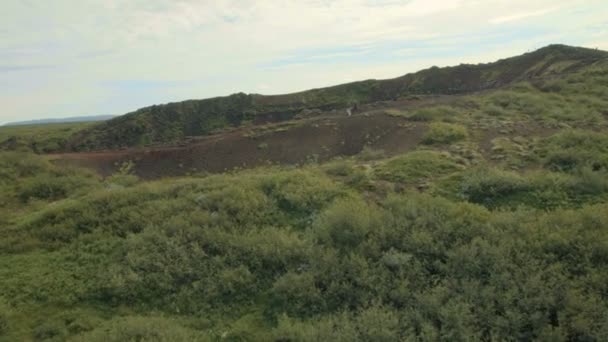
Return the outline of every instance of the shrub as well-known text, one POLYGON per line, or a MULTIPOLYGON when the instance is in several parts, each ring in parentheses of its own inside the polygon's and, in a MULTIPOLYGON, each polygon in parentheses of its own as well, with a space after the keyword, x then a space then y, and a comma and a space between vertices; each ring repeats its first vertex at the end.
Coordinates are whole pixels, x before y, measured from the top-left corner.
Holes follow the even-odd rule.
POLYGON ((23 152, 0 152, 0 185, 14 186, 21 179, 28 177, 38 176, 44 173, 48 173, 54 167, 46 159, 31 153, 23 152))
POLYGON ((8 304, 8 302, 7 304, 1 296, 0 298, 0 337, 1 337, 6 334, 9 328, 9 317, 12 310, 10 308, 8 304))
POLYGON ((461 183, 460 190, 460 195, 467 200, 471 202, 480 204, 492 208, 496 207, 509 200, 509 197, 517 194, 528 189, 528 186, 523 178, 514 173, 493 169, 481 168, 467 173, 461 183))
POLYGON ((19 197, 22 202, 26 202, 31 198, 50 200, 54 200, 66 197, 70 188, 69 179, 63 178, 60 179, 56 178, 51 178, 44 176, 28 180, 25 184, 23 184, 20 192, 19 197))
POLYGON ((129 174, 116 174, 106 178, 105 181, 108 187, 112 188, 119 187, 129 187, 134 185, 138 183, 140 178, 135 175, 129 174))
POLYGON ((355 341, 398 341, 402 340, 398 314, 394 310, 377 305, 353 312, 343 312, 322 316, 314 320, 307 321, 297 320, 284 315, 279 318, 278 326, 273 331, 274 341, 304 341, 308 342, 319 341, 336 341, 340 342, 355 341))
POLYGON ((75 194, 84 193, 85 190, 89 190, 97 188, 99 183, 92 175, 85 173, 78 173, 70 172, 58 175, 50 174, 41 174, 31 178, 24 179, 19 186, 18 197, 22 202, 26 202, 31 199, 52 200, 62 199, 75 194))
POLYGON ((379 213, 360 199, 356 198, 346 198, 338 200, 322 213, 315 223, 313 228, 317 236, 322 243, 327 244, 346 251, 357 247, 379 223, 379 213))
POLYGON ((34 340, 38 341, 57 340, 64 340, 66 335, 67 335, 67 331, 63 323, 58 320, 53 319, 46 321, 42 322, 36 325, 33 330, 33 334, 34 340))
POLYGON ((388 115, 407 118, 413 121, 424 121, 424 122, 450 118, 456 116, 460 112, 452 107, 446 106, 437 106, 433 107, 430 107, 418 109, 411 111, 403 111, 394 109, 390 109, 386 111, 388 115))
POLYGON ((543 117, 550 109, 554 107, 553 103, 544 97, 539 95, 532 89, 526 86, 525 89, 517 89, 497 91, 488 97, 489 103, 508 111, 529 115, 535 117, 543 117))
POLYGON ((504 107, 498 106, 494 104, 489 104, 483 108, 483 112, 491 116, 499 116, 501 117, 506 116, 510 114, 504 107))
POLYGON ((448 155, 433 151, 415 151, 391 159, 384 164, 378 166, 375 170, 375 174, 378 178, 395 182, 416 182, 425 179, 446 175, 459 170, 462 168, 448 155))
POLYGON ((343 191, 338 184, 334 182, 324 174, 315 171, 305 170, 298 170, 289 172, 278 172, 261 180, 261 186, 262 190, 271 200, 275 201, 277 207, 281 212, 289 217, 296 226, 301 227, 309 223, 313 216, 326 206, 334 199, 343 195, 343 191))
POLYGON ((381 159, 385 157, 385 151, 381 149, 374 149, 366 145, 358 155, 358 156, 361 160, 368 161, 374 160, 381 159))
POLYGON ((165 342, 180 341, 191 341, 208 340, 205 335, 195 330, 184 327, 174 320, 160 316, 147 317, 143 316, 128 316, 124 317, 116 317, 95 329, 90 332, 78 336, 73 340, 77 341, 98 342, 149 341, 165 342))
POLYGON ((312 273, 306 272, 300 274, 289 272, 277 279, 274 283, 271 290, 273 305, 272 303, 273 310, 277 313, 286 313, 291 316, 300 317, 310 317, 325 310, 325 303, 320 289, 316 287, 314 277, 312 273))
POLYGON ((353 165, 349 162, 345 160, 337 160, 324 165, 324 169, 327 174, 334 176, 338 176, 345 177, 350 175, 354 172, 353 165))
POLYGON ((589 167, 594 171, 608 170, 608 134, 588 131, 566 131, 552 136, 542 140, 538 152, 544 161, 544 166, 550 170, 572 172, 579 168, 589 167))
POLYGON ((462 140, 466 139, 468 135, 465 127, 457 124, 446 123, 440 122, 431 123, 428 130, 425 134, 422 142, 425 144, 448 144, 456 142, 462 140))

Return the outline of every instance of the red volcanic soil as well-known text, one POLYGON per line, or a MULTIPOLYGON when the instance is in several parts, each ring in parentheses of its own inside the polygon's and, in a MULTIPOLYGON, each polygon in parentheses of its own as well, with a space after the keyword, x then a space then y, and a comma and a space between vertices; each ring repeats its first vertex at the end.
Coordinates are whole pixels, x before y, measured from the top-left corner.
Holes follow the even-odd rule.
POLYGON ((359 153, 365 145, 375 149, 381 149, 390 155, 412 150, 419 144, 426 129, 426 123, 411 122, 403 118, 389 116, 380 111, 374 111, 347 117, 345 113, 335 113, 331 116, 241 128, 211 136, 198 138, 178 146, 152 147, 82 153, 68 153, 52 155, 58 163, 67 163, 92 168, 104 176, 110 175, 125 162, 131 161, 135 164, 134 171, 137 175, 145 179, 184 175, 197 172, 220 172, 237 168, 244 168, 270 164, 297 164, 311 160, 324 161, 337 156, 349 156, 359 153))

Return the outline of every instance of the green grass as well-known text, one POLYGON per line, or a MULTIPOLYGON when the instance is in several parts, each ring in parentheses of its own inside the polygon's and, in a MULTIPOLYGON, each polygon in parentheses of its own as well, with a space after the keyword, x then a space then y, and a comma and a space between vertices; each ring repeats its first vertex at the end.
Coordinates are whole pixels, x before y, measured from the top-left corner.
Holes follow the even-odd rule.
POLYGON ((424 108, 407 111, 393 109, 385 110, 388 115, 399 117, 404 117, 409 119, 413 121, 435 121, 443 119, 449 119, 459 114, 460 111, 452 107, 446 106, 434 106, 432 107, 424 108))
POLYGON ((375 174, 377 178, 397 182, 405 182, 414 183, 455 172, 461 170, 462 166, 456 163, 450 155, 433 151, 415 151, 391 159, 375 168, 375 174))
POLYGON ((51 124, 23 125, 15 126, 0 126, 0 149, 11 149, 9 150, 21 149, 30 150, 39 153, 46 153, 64 150, 69 139, 73 134, 86 128, 94 126, 96 123, 53 123, 51 124))
MULTIPOLYGON (((465 169, 454 156, 437 151, 421 150, 386 160, 377 160, 366 186, 355 179, 366 162, 355 158, 295 169, 263 168, 196 178, 180 178, 131 184, 122 187, 106 186, 115 180, 93 179, 82 187, 67 186, 66 194, 23 201, 19 195, 33 184, 53 184, 58 179, 82 171, 58 168, 37 155, 0 154, 0 169, 12 178, 2 186, 3 211, 19 211, 0 224, 0 337, 10 340, 119 340, 140 339, 165 340, 278 340, 288 338, 303 340, 387 340, 448 334, 455 338, 555 337, 596 338, 603 335, 601 319, 595 314, 608 308, 603 292, 608 275, 604 272, 608 189, 603 171, 591 170, 523 174, 491 169, 465 169), (450 179, 457 194, 450 200, 407 190, 421 182, 430 183, 432 190, 450 179), (382 188, 381 180, 405 185, 401 189, 382 188), (503 328, 493 330, 478 323, 481 319, 503 328), (552 310, 565 319, 551 324, 552 310)), ((563 135, 547 139, 553 144, 574 144, 580 135, 563 135)), ((600 138, 589 138, 586 147, 603 149, 600 138)), ((128 166, 114 177, 129 175, 128 166)))
POLYGON ((441 122, 434 122, 430 124, 429 123, 429 127, 423 138, 423 143, 428 145, 445 144, 449 144, 464 140, 468 137, 468 133, 466 127, 461 125, 441 122))
MULTIPOLYGON (((606 67, 595 66, 565 77, 549 79, 462 99, 451 116, 431 116, 423 145, 408 153, 367 149, 359 155, 296 167, 267 167, 209 175, 143 181, 132 174, 133 164, 126 163, 113 175, 104 179, 86 170, 55 164, 25 144, 21 151, 0 152, 0 340, 13 341, 308 341, 493 340, 602 341, 608 334, 606 322, 608 271, 608 138, 602 122, 589 126, 605 102, 606 67), (535 128, 527 134, 515 131, 515 122, 535 128), (505 132, 484 140, 488 129, 505 132), (480 153, 483 143, 490 143, 490 152, 480 153), (554 116, 561 106, 567 116, 554 116), (559 126, 561 119, 576 130, 559 126)), ((79 129, 78 125, 67 131, 50 126, 10 128, 22 140, 65 136, 79 129)), ((529 67, 540 73, 544 59, 524 55, 522 60, 509 60, 479 77, 494 77, 512 68, 529 67)), ((449 75, 458 70, 431 69, 410 82, 418 89, 444 89, 440 79, 421 77, 449 75)), ((348 87, 301 95, 316 103, 335 103, 349 94, 348 87)), ((357 90, 349 102, 383 89, 372 81, 353 85, 357 90)), ((179 137, 181 128, 172 125, 161 139, 179 137)), ((561 54, 571 59, 576 51, 553 48, 550 55, 561 54)), ((570 64, 563 61, 543 72, 558 72, 570 64)), ((272 98, 274 106, 284 106, 294 98, 272 98)), ((125 126, 123 133, 132 129, 139 140, 138 126, 125 126)), ((208 123, 216 128, 226 124, 221 120, 208 123)), ((440 106, 427 112, 446 112, 440 106)))

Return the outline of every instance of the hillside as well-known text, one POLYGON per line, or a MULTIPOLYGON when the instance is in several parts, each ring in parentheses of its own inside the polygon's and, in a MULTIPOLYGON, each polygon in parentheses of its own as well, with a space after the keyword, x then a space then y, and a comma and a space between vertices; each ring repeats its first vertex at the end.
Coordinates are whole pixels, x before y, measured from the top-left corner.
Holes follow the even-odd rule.
POLYGON ((520 81, 546 78, 574 72, 608 57, 607 52, 561 45, 552 45, 533 52, 487 64, 465 65, 443 68, 432 68, 388 80, 369 80, 291 94, 268 96, 241 93, 228 96, 202 100, 194 100, 147 107, 102 123, 78 133, 70 139, 67 148, 75 151, 109 149, 156 144, 165 144, 178 142, 189 136, 200 136, 231 127, 292 119, 298 115, 305 116, 312 112, 337 110, 342 113, 349 106, 402 99, 415 95, 443 95, 464 94, 497 88, 520 81))
POLYGON ((430 69, 391 80, 361 82, 289 95, 269 96, 238 94, 234 96, 151 107, 101 124, 57 124, 0 128, 0 227, 0 341, 279 341, 608 341, 608 81, 606 52, 553 45, 535 52, 489 64, 430 69), (197 113, 213 113, 213 131, 184 131, 183 121, 200 119, 197 113), (167 131, 159 125, 177 113, 182 120, 167 131), (79 146, 103 151, 65 152, 76 141, 89 144, 79 146), (141 142, 117 135, 132 130, 136 137, 159 137, 141 142), (355 103, 359 106, 349 117, 343 109, 355 103), (248 121, 238 121, 243 109, 248 121), (111 145, 109 137, 123 141, 111 145))
POLYGON ((115 117, 114 115, 94 115, 92 116, 83 116, 73 117, 57 118, 41 119, 24 121, 12 122, 7 123, 2 126, 12 126, 35 125, 57 123, 71 123, 90 122, 103 121, 111 119, 115 117))

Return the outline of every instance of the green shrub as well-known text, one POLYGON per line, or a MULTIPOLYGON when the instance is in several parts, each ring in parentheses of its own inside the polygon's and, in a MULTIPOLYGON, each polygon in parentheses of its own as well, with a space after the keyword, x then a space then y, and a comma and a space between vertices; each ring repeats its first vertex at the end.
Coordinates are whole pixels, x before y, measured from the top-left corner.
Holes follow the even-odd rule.
POLYGON ((36 325, 33 329, 33 337, 35 341, 57 341, 64 340, 67 334, 68 334, 63 322, 55 319, 51 319, 40 323, 36 325))
POLYGON ((277 279, 273 285, 271 290, 273 305, 272 303, 273 311, 279 314, 284 313, 294 317, 310 317, 325 310, 325 303, 320 289, 316 287, 314 275, 310 272, 298 273, 289 272, 277 279))
POLYGON ((467 200, 471 202, 480 204, 492 208, 499 206, 505 202, 510 200, 510 197, 516 195, 529 189, 529 187, 526 183, 525 179, 514 173, 494 169, 480 168, 467 173, 461 183, 460 188, 460 195, 467 200))
POLYGON ((374 170, 376 177, 386 180, 396 182, 417 182, 421 180, 443 176, 463 169, 450 156, 439 152, 431 151, 414 151, 401 156, 396 157, 389 160, 385 163, 380 165, 374 170))
POLYGON ((262 179, 261 189, 270 199, 274 201, 279 209, 286 215, 296 222, 294 224, 300 227, 310 223, 313 216, 330 203, 334 199, 343 195, 343 191, 338 184, 334 182, 324 174, 315 171, 303 170, 297 170, 289 172, 278 173, 262 179))
POLYGON ((585 195, 600 195, 608 192, 608 171, 595 171, 588 167, 578 168, 569 184, 570 190, 576 194, 585 195))
POLYGON ((436 106, 434 107, 430 107, 412 110, 413 111, 404 111, 392 109, 385 111, 388 115, 407 118, 413 121, 424 121, 422 122, 434 121, 446 118, 450 118, 456 116, 460 112, 453 107, 445 106, 436 106))
POLYGON ((30 180, 22 186, 19 197, 22 202, 26 202, 31 198, 50 200, 54 200, 66 197, 68 192, 69 184, 67 184, 68 179, 62 179, 43 177, 38 177, 30 180))
POLYGON ((65 198, 81 190, 94 188, 98 185, 97 180, 77 175, 69 175, 57 177, 46 175, 40 175, 26 180, 21 184, 18 194, 19 199, 23 202, 26 202, 31 199, 54 200, 65 198))
POLYGON ((140 178, 135 175, 131 174, 117 174, 110 176, 105 179, 105 183, 111 188, 120 187, 129 187, 134 185, 138 183, 140 178))
POLYGON ((358 156, 361 160, 368 161, 376 160, 381 159, 385 157, 385 151, 380 149, 374 149, 369 146, 366 145, 358 155, 358 156))
POLYGON ((590 168, 594 171, 608 170, 608 134, 589 131, 566 131, 554 135, 542 140, 538 152, 544 161, 544 166, 550 170, 571 172, 577 169, 586 167, 590 168))
POLYGON ((463 126, 455 124, 439 122, 430 123, 428 131, 425 134, 422 142, 425 144, 448 144, 463 140, 467 138, 468 134, 466 128, 463 126))
POLYGON ((1 296, 0 299, 0 338, 8 332, 9 326, 9 317, 12 311, 8 303, 7 304, 1 296))
POLYGON ((325 165, 324 168, 325 172, 330 175, 335 176, 345 177, 350 175, 354 172, 353 165, 349 161, 345 160, 336 160, 325 165))
POLYGON ((504 90, 495 92, 488 97, 489 104, 496 106, 510 112, 519 113, 541 118, 547 114, 551 108, 554 108, 554 104, 541 95, 537 94, 533 89, 526 86, 525 89, 504 90))
POLYGON ((490 208, 526 206, 546 210, 552 210, 559 208, 579 207, 586 203, 593 203, 605 199, 608 192, 608 182, 605 177, 605 173, 595 172, 589 169, 584 169, 573 175, 548 172, 533 172, 522 176, 512 172, 508 172, 495 169, 481 168, 465 175, 460 182, 460 196, 469 201, 480 204, 490 208))
POLYGON ((13 182, 18 179, 22 178, 35 176, 48 171, 52 169, 52 165, 44 158, 31 153, 23 152, 0 152, 0 184, 13 182))
POLYGON ((205 335, 197 331, 185 327, 179 324, 176 320, 159 316, 155 317, 137 316, 128 316, 124 317, 117 317, 103 324, 90 332, 77 336, 74 341, 101 342, 145 341, 165 342, 180 341, 201 341, 210 340, 205 335))
POLYGON ((493 104, 489 104, 483 108, 483 112, 491 116, 498 117, 502 117, 506 116, 510 114, 504 107, 493 104))
POLYGON ((379 215, 376 209, 371 207, 361 200, 356 198, 346 198, 337 201, 324 211, 316 221, 313 228, 316 234, 322 243, 330 245, 342 250, 349 250, 358 246, 379 223, 379 215))
POLYGON ((322 316, 314 320, 305 321, 289 318, 293 316, 284 315, 280 317, 277 328, 272 331, 275 341, 357 341, 398 341, 402 340, 401 334, 403 329, 399 322, 399 316, 395 310, 377 305, 359 310, 353 313, 345 312, 322 316))

